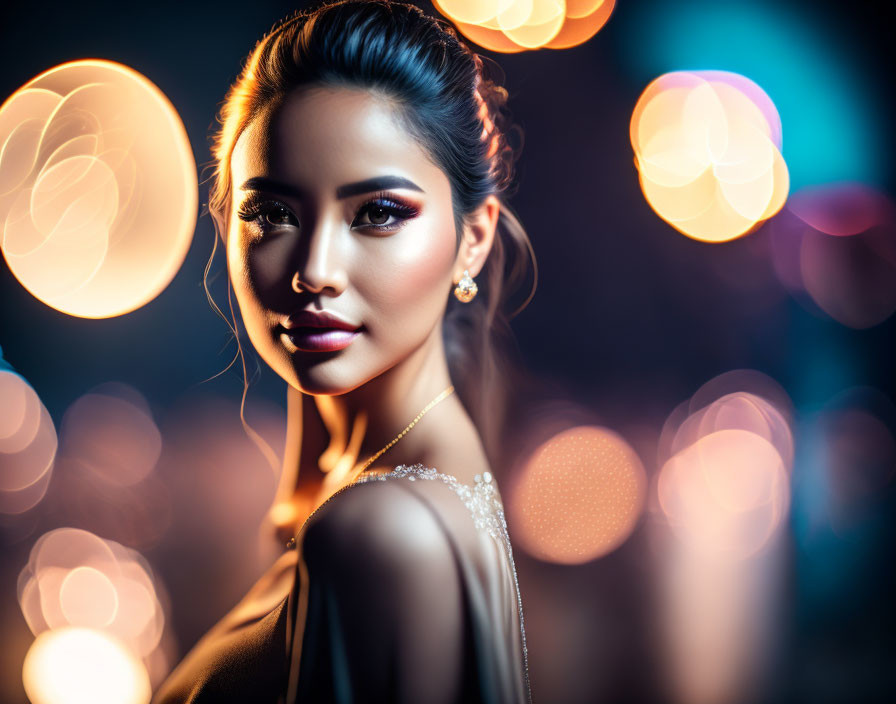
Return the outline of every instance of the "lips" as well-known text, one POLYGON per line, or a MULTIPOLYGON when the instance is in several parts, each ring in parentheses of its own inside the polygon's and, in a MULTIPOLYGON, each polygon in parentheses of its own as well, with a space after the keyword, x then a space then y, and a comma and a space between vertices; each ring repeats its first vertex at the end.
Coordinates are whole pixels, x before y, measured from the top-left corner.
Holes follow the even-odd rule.
POLYGON ((288 330, 299 328, 321 328, 354 331, 358 330, 361 326, 353 324, 336 314, 324 311, 313 311, 303 310, 290 315, 287 320, 282 326, 288 330))
POLYGON ((298 350, 319 352, 336 351, 347 347, 360 333, 362 326, 356 325, 335 314, 324 311, 309 311, 305 310, 291 314, 282 326, 283 330, 282 335, 289 339, 298 350))

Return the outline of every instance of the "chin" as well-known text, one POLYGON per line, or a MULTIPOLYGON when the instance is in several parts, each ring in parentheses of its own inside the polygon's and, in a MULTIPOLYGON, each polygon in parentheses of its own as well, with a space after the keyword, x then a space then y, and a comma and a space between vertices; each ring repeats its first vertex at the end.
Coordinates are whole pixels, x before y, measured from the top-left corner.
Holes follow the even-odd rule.
POLYGON ((327 396, 337 396, 348 392, 361 384, 351 385, 336 379, 323 375, 302 373, 304 374, 296 374, 290 384, 303 393, 318 396, 322 395, 327 396))
POLYGON ((294 352, 281 346, 277 350, 276 365, 270 365, 285 381, 298 390, 306 394, 336 396, 348 393, 362 386, 386 372, 406 358, 409 350, 403 349, 384 350, 376 345, 356 343, 348 348, 331 352, 294 352))
POLYGON ((306 394, 335 396, 347 393, 361 386, 377 376, 377 373, 366 373, 362 370, 355 368, 344 359, 339 359, 339 353, 314 355, 319 358, 314 364, 300 365, 300 358, 297 353, 291 360, 290 378, 286 379, 293 387, 306 394))
POLYGON ((267 365, 271 369, 288 384, 302 393, 317 395, 338 395, 349 391, 368 380, 354 368, 357 364, 346 364, 345 350, 329 352, 294 352, 287 349, 274 337, 265 337, 261 342, 265 344, 253 344, 256 350, 267 365))

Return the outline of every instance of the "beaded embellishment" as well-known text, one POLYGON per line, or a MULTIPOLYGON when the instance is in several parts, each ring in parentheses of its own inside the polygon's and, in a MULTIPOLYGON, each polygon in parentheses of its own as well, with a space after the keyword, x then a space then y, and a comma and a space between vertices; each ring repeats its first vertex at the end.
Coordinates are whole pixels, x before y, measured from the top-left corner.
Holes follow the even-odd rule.
POLYGON ((439 472, 434 468, 417 463, 412 465, 400 465, 390 472, 383 474, 368 474, 359 476, 352 484, 363 483, 369 481, 385 481, 390 478, 406 478, 410 481, 437 479, 450 486, 471 512, 476 529, 487 531, 490 536, 502 544, 511 566, 516 591, 521 633, 525 682, 529 704, 532 702, 529 679, 528 658, 522 604, 517 574, 505 517, 503 503, 490 471, 475 475, 473 486, 462 483, 454 476, 439 472))

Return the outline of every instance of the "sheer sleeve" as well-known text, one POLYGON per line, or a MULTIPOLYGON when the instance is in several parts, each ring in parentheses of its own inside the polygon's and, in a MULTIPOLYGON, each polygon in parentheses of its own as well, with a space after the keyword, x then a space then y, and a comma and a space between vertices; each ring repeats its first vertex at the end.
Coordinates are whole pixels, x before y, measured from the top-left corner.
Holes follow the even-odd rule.
POLYGON ((350 487, 318 510, 299 535, 299 554, 288 638, 289 671, 286 704, 337 702, 344 704, 391 702, 450 704, 464 700, 465 627, 462 585, 450 539, 436 513, 411 491, 395 482, 373 482, 350 487))

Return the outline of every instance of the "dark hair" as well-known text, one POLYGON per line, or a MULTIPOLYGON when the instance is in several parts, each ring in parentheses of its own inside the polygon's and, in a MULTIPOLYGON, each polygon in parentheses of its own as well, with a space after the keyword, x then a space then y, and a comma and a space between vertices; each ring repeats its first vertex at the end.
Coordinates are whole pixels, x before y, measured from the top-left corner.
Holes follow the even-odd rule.
POLYGON ((214 158, 208 209, 225 244, 231 197, 230 157, 238 137, 262 109, 278 102, 297 87, 316 84, 360 87, 380 92, 394 102, 403 124, 440 166, 450 180, 455 226, 459 241, 465 219, 492 193, 501 201, 498 233, 479 279, 480 294, 468 305, 449 298, 443 331, 450 372, 462 401, 478 426, 489 460, 496 462, 504 411, 504 346, 511 338, 507 321, 528 303, 536 283, 535 260, 527 234, 505 201, 513 180, 513 166, 522 144, 521 131, 511 125, 504 108, 509 93, 486 75, 486 62, 461 41, 449 22, 429 16, 416 6, 387 0, 340 0, 302 11, 279 22, 258 42, 223 102, 219 116, 220 128, 213 137, 212 148, 214 158), (509 313, 510 299, 529 280, 532 286, 515 312, 509 313), (512 128, 520 135, 519 147, 511 147, 507 137, 512 128))

